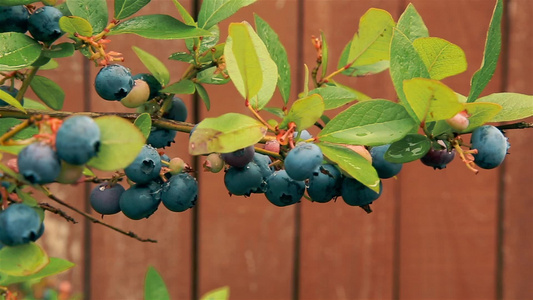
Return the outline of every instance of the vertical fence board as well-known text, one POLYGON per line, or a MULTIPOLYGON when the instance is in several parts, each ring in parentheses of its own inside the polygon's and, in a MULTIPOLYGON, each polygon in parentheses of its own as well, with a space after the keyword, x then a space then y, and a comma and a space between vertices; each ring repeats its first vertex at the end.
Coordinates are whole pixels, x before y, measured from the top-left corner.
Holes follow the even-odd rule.
MULTIPOLYGON (((302 205, 300 284, 300 299, 391 299, 393 294, 394 229, 396 193, 398 186, 397 179, 383 180, 383 194, 372 206, 374 212, 368 215, 361 208, 348 206, 341 198, 325 204, 306 201, 302 205)), ((320 37, 320 31, 324 32, 329 50, 328 74, 336 70, 339 58, 344 47, 353 37, 359 26, 359 18, 371 7, 382 8, 389 12, 397 19, 397 1, 305 1, 305 25, 304 38, 305 62, 311 71, 316 65, 316 52, 310 41, 312 35, 320 37)), ((388 71, 372 76, 356 78, 338 75, 334 79, 363 92, 374 98, 384 98, 394 100, 395 94, 391 83, 387 86, 382 83, 390 82, 388 71)), ((332 116, 349 106, 327 113, 332 116)))
MULTIPOLYGON (((530 283, 533 273, 533 219, 533 186, 531 185, 533 176, 533 157, 530 152, 533 147, 533 130, 528 129, 524 130, 510 130, 506 133, 511 144, 510 152, 505 163, 503 203, 504 214, 503 219, 503 279, 503 299, 533 299, 533 288, 530 283)), ((530 56, 533 51, 533 45, 531 38, 533 31, 530 25, 530 18, 533 13, 533 2, 526 0, 512 0, 507 8, 509 14, 509 37, 507 81, 506 91, 533 94, 532 81, 533 61, 530 56)), ((533 122, 533 118, 529 118, 528 122, 533 122)))
MULTIPOLYGON (((104 217, 104 221, 122 229, 130 230, 144 238, 151 238, 157 240, 157 244, 143 243, 112 231, 102 226, 96 225, 92 226, 92 255, 91 259, 92 299, 143 299, 144 276, 149 266, 154 266, 166 282, 172 299, 189 299, 191 292, 191 211, 180 213, 171 212, 161 204, 158 209, 150 218, 136 221, 130 220, 122 214, 104 217)), ((134 45, 158 57, 170 70, 171 82, 177 81, 186 69, 186 65, 167 59, 170 54, 185 50, 184 42, 180 40, 149 40, 132 35, 110 36, 111 41, 107 49, 123 53, 125 60, 123 65, 131 69, 132 74, 148 72, 130 47, 134 45)), ((140 14, 168 14, 180 18, 172 1, 153 1, 140 11, 140 14)), ((133 112, 136 110, 124 108, 119 102, 102 100, 93 90, 92 99, 92 111, 102 111, 133 112)), ((172 147, 164 151, 170 157, 180 157, 190 164, 191 160, 187 150, 187 134, 178 134, 172 147)), ((99 68, 93 66, 89 80, 93 81, 99 68)), ((192 1, 179 1, 190 10, 192 1)), ((189 108, 191 103, 190 97, 182 97, 189 108)), ((112 1, 108 1, 110 10, 112 12, 112 1)), ((123 183, 126 188, 128 183, 123 183)))
MULTIPOLYGON (((230 286, 230 299, 290 299, 292 286, 294 225, 294 206, 281 208, 273 206, 263 195, 253 195, 248 198, 241 196, 229 196, 223 182, 224 172, 214 174, 200 171, 199 228, 199 285, 200 295, 222 286, 230 286)), ((254 26, 253 11, 268 23, 278 34, 288 53, 291 65, 296 59, 296 1, 265 1, 256 2, 220 24, 222 43, 227 36, 227 29, 230 22, 240 22, 244 20, 254 26)), ((250 115, 249 111, 244 105, 244 99, 237 93, 233 83, 222 86, 205 86, 211 98, 211 111, 206 111, 202 103, 201 118, 216 117, 228 112, 234 112, 250 115)), ((282 100, 277 90, 272 101, 279 105, 282 100)), ((267 119, 274 116, 267 113, 261 113, 267 119)), ((291 72, 295 74, 295 65, 291 72)), ((201 156, 200 161, 205 161, 201 156)))
MULTIPOLYGON (((402 185, 401 194, 401 230, 399 296, 403 299, 489 299, 495 297, 496 225, 496 208, 498 197, 498 170, 482 170, 477 176, 470 172, 457 156, 455 160, 444 170, 434 170, 417 162, 409 164, 400 180, 402 185)), ((459 93, 468 94, 470 77, 480 67, 487 29, 495 1, 412 1, 415 6, 424 19, 431 35, 444 38, 462 47, 466 54, 469 65, 467 72, 444 81, 459 93)), ((501 79, 498 72, 484 94, 496 91, 501 79)))

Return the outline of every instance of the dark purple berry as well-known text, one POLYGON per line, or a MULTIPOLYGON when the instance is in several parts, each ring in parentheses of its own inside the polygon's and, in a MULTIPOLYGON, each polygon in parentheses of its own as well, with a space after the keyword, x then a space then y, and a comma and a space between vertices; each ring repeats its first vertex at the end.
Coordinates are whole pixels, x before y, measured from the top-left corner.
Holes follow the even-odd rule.
POLYGON ((253 160, 255 150, 253 145, 252 145, 245 148, 240 149, 233 152, 227 153, 222 153, 221 156, 225 163, 231 166, 236 167, 243 167, 253 160))
POLYGON ((99 213, 103 215, 108 215, 115 214, 120 212, 120 207, 119 203, 120 197, 125 190, 123 186, 119 184, 110 185, 110 182, 103 182, 97 186, 91 191, 90 198, 91 205, 94 210, 99 213))

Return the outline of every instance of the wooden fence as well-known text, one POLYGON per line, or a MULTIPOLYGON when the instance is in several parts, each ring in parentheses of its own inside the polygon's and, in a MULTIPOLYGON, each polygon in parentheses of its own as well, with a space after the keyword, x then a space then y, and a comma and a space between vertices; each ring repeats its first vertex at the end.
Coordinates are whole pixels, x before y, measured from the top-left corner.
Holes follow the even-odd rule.
MULTIPOLYGON (((531 152, 533 145, 533 130, 507 132, 512 146, 503 166, 474 175, 457 159, 444 170, 434 170, 417 162, 406 164, 397 179, 385 179, 383 196, 372 205, 374 212, 368 215, 358 208, 348 206, 342 200, 325 204, 305 202, 285 208, 274 207, 261 195, 248 198, 228 196, 223 184, 223 175, 199 173, 200 195, 197 207, 184 213, 172 213, 162 207, 149 219, 132 221, 122 215, 106 216, 104 221, 142 236, 158 240, 158 244, 142 243, 98 225, 84 222, 82 217, 71 213, 81 223, 73 225, 51 215, 46 218, 46 231, 41 242, 51 255, 71 260, 78 266, 58 278, 72 282, 74 291, 94 300, 142 299, 144 275, 148 266, 155 266, 168 285, 172 299, 199 299, 205 292, 228 284, 232 300, 249 299, 317 299, 533 299, 533 162, 531 152)), ((254 12, 267 21, 278 33, 289 54, 293 77, 292 100, 303 86, 304 64, 315 66, 315 50, 310 42, 311 36, 325 32, 330 49, 330 70, 334 69, 342 49, 357 30, 360 16, 372 6, 390 11, 396 21, 407 4, 408 0, 260 0, 221 24, 222 35, 225 39, 228 22, 252 21, 254 12)), ((469 66, 465 73, 445 80, 446 84, 467 95, 471 76, 481 65, 486 34, 495 0, 412 0, 413 4, 425 20, 431 35, 449 40, 465 50, 469 66)), ((506 0, 503 52, 496 74, 484 93, 507 91, 533 94, 533 29, 530 18, 533 14, 533 0, 506 0)), ((65 59, 58 70, 44 71, 66 90, 65 111, 127 111, 118 103, 101 100, 94 91, 93 83, 97 68, 77 54, 71 58, 65 59)), ((132 73, 147 72, 131 49, 133 44, 165 60, 172 53, 185 50, 184 41, 155 41, 128 35, 112 37, 110 49, 122 52, 132 73)), ((213 107, 208 113, 202 106, 195 112, 192 98, 184 98, 190 109, 189 122, 231 111, 247 113, 233 85, 209 87, 213 107)), ((339 80, 376 98, 395 99, 388 72, 366 78, 343 78, 339 80)), ((53 186, 53 193, 75 206, 90 211, 86 195, 92 186, 53 186)), ((171 0, 153 0, 141 13, 165 13, 179 17, 171 0)), ((186 135, 181 134, 167 153, 193 163, 193 159, 188 155, 186 135)), ((177 81, 185 70, 185 63, 166 61, 173 81, 177 81)), ((191 12, 198 2, 181 0, 191 12)))

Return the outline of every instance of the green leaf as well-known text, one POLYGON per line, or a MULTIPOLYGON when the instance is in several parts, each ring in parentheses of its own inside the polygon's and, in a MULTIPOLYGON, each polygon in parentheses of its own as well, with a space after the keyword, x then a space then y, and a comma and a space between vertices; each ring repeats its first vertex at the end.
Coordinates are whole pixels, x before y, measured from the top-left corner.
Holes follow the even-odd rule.
POLYGON ((36 75, 31 82, 30 85, 35 94, 48 106, 54 110, 58 110, 62 109, 64 100, 65 98, 65 94, 61 87, 51 80, 43 76, 36 75))
POLYGON ((200 84, 195 83, 195 88, 198 94, 202 100, 205 106, 208 111, 210 110, 210 99, 208 94, 205 88, 200 84))
POLYGON ((6 92, 2 90, 0 90, 0 100, 1 100, 18 109, 26 113, 26 111, 23 107, 20 102, 16 100, 16 99, 6 92))
POLYGON ((114 3, 114 18, 118 20, 121 20, 126 18, 134 14, 148 4, 151 0, 115 0, 114 3))
POLYGON ((257 110, 262 109, 270 100, 275 89, 278 77, 277 67, 275 63, 271 58, 265 45, 249 24, 245 22, 243 23, 232 23, 229 27, 229 34, 224 51, 228 73, 237 89, 242 96, 249 101, 251 106, 257 110))
POLYGON ((32 242, 26 244, 9 247, 5 246, 0 251, 0 272, 4 273, 11 276, 25 276, 33 274, 44 268, 49 262, 49 258, 44 250, 38 245, 32 242))
POLYGON ((498 114, 492 118, 489 122, 502 122, 513 121, 522 119, 527 118, 533 115, 533 95, 527 95, 515 93, 496 93, 477 99, 475 103, 481 102, 486 103, 493 103, 498 104, 502 106, 502 110, 498 114))
MULTIPOLYGON (((11 128, 23 122, 22 121, 22 120, 14 118, 8 118, 4 117, 0 119, 0 135, 2 135, 9 131, 11 128)), ((26 139, 32 137, 33 135, 38 133, 38 130, 36 126, 30 126, 17 133, 13 138, 13 139, 17 140, 26 139)))
POLYGON ((51 257, 49 263, 43 268, 37 272, 31 275, 25 276, 12 276, 5 274, 0 274, 0 286, 6 286, 27 281, 34 281, 63 272, 73 267, 75 264, 71 262, 59 258, 51 257))
POLYGON ((223 153, 232 152, 245 147, 255 144, 263 138, 267 131, 267 127, 260 122, 248 116, 236 113, 228 113, 215 118, 206 118, 200 122, 190 138, 189 143, 189 153, 192 155, 200 155, 214 152, 223 153))
POLYGON ((66 0, 67 6, 72 15, 75 16, 80 17, 88 21, 92 26, 94 32, 98 33, 105 29, 108 21, 108 17, 107 0, 91 0, 90 3, 85 0, 66 0))
POLYGON ((53 59, 50 59, 48 62, 40 67, 39 70, 49 70, 56 69, 59 65, 57 61, 53 59))
POLYGON ((337 86, 323 86, 310 91, 308 95, 319 94, 323 99, 324 105, 325 105, 324 109, 328 110, 340 107, 357 99, 357 95, 350 90, 337 86))
POLYGON ((82 36, 89 37, 93 36, 93 29, 90 23, 86 19, 76 16, 64 16, 60 18, 59 23, 61 30, 72 35, 78 34, 82 36))
POLYGON ((145 138, 147 139, 150 134, 151 129, 152 125, 151 117, 149 113, 143 113, 138 116, 134 122, 134 125, 141 131, 145 138))
POLYGON ((408 36, 399 29, 395 28, 394 31, 391 43, 391 48, 390 73, 396 92, 401 103, 405 105, 408 112, 412 118, 417 119, 417 117, 413 110, 409 106, 403 88, 403 81, 418 77, 423 78, 431 78, 424 63, 417 52, 408 36))
POLYGON ((473 76, 471 80, 471 87, 467 102, 474 102, 479 96, 483 90, 490 81, 495 71, 501 50, 502 37, 501 30, 501 24, 503 13, 503 0, 497 0, 497 1, 489 27, 484 51, 484 55, 481 67, 473 76))
POLYGON ((122 169, 131 164, 141 150, 146 140, 142 132, 134 125, 125 119, 115 116, 104 116, 94 119, 99 126, 101 134, 101 141, 100 148, 96 156, 89 161, 87 165, 94 168, 105 171, 113 171, 122 169))
POLYGON ((24 97, 24 103, 23 107, 27 109, 46 110, 51 110, 50 108, 44 105, 40 102, 24 97))
POLYGON ((11 146, 0 146, 0 152, 8 153, 10 154, 17 155, 27 146, 25 145, 15 145, 11 146))
POLYGON ((132 48, 138 57, 144 65, 150 72, 163 86, 167 85, 170 79, 170 75, 168 70, 164 64, 158 59, 154 56, 138 47, 134 46, 132 48))
POLYGON ((0 33, 0 71, 13 71, 22 69, 31 66, 40 56, 42 46, 36 41, 25 34, 14 32, 6 32, 4 33, 0 33))
POLYGON ((326 159, 331 162, 335 163, 342 171, 360 182, 374 191, 379 192, 380 179, 379 178, 376 170, 369 161, 356 152, 346 147, 340 145, 321 142, 317 143, 326 159))
POLYGON ((443 39, 432 37, 428 37, 426 38, 419 38, 414 41, 413 45, 426 66, 430 76, 433 79, 440 80, 466 71, 467 67, 466 57, 464 51, 458 46, 443 39))
POLYGON ((348 86, 347 86, 335 81, 336 80, 332 80, 329 82, 340 88, 347 90, 353 94, 356 95, 356 100, 361 101, 373 100, 372 99, 372 98, 367 95, 348 86))
POLYGON ((179 0, 172 0, 177 8, 180 15, 183 19, 186 25, 195 26, 196 24, 196 23, 193 18, 190 14, 178 1, 179 0))
POLYGON ((254 14, 256 29, 258 35, 264 43, 271 57, 277 66, 278 76, 277 85, 280 91, 284 103, 287 104, 289 100, 291 88, 291 71, 286 50, 281 43, 277 34, 270 26, 267 22, 260 18, 258 15, 254 14))
POLYGON ((415 121, 411 118, 403 106, 397 103, 386 100, 377 100, 360 102, 351 106, 331 119, 318 135, 318 140, 326 142, 359 145, 376 146, 391 143, 402 138, 412 130, 416 125, 415 121))
POLYGON ((192 64, 194 63, 194 56, 186 52, 178 52, 171 54, 169 57, 170 60, 175 60, 184 62, 192 64))
POLYGON ((221 72, 219 68, 215 66, 213 66, 197 73, 196 78, 196 82, 200 83, 211 84, 218 84, 216 85, 226 84, 230 80, 225 73, 221 72))
POLYGON ((285 117, 282 122, 279 126, 281 128, 286 128, 290 122, 294 122, 298 131, 302 131, 311 127, 319 120, 322 115, 324 111, 324 102, 321 96, 317 94, 314 94, 298 100, 293 103, 288 113, 285 117))
POLYGON ((51 58, 59 58, 68 57, 73 55, 75 51, 75 47, 74 44, 70 43, 61 43, 59 44, 53 45, 49 48, 51 49, 45 49, 42 54, 46 57, 51 58))
POLYGON ((4 6, 8 6, 23 5, 30 4, 36 2, 36 0, 0 0, 0 5, 4 6))
POLYGON ((423 20, 412 3, 410 3, 400 17, 397 24, 397 29, 405 35, 411 42, 419 38, 428 37, 429 33, 427 28, 423 20))
POLYGON ((350 43, 350 47, 347 56, 343 57, 339 62, 339 67, 343 67, 351 63, 353 67, 371 65, 383 61, 388 61, 390 56, 389 53, 391 40, 395 23, 391 15, 386 11, 381 9, 371 8, 360 18, 359 29, 350 43))
POLYGON ((428 152, 431 147, 431 142, 426 136, 418 134, 408 134, 402 139, 391 144, 384 156, 385 160, 395 163, 405 163, 409 162, 414 161, 422 157, 428 152))
POLYGON ((223 287, 212 290, 203 295, 200 299, 201 300, 229 300, 230 293, 230 289, 229 286, 223 286, 223 287))
POLYGON ((414 79, 405 80, 403 88, 409 108, 415 112, 417 123, 425 122, 429 122, 451 118, 459 112, 463 110, 463 104, 458 101, 456 93, 450 88, 439 81, 430 79, 420 78, 412 78, 414 79))
POLYGON ((249 5, 255 2, 257 0, 212 0, 208 1, 204 1, 201 6, 198 17, 198 26, 205 29, 210 28, 214 25, 229 17, 235 13, 241 8, 249 5))
MULTIPOLYGON (((211 48, 215 47, 219 41, 220 35, 220 31, 218 25, 215 25, 209 28, 210 35, 203 37, 199 43, 200 45, 198 51, 201 54, 206 54, 199 57, 199 61, 204 63, 208 63, 212 61, 211 48)), ((223 52, 223 46, 219 49, 221 54, 223 52)))
POLYGON ((109 31, 108 36, 120 34, 134 34, 151 39, 160 39, 164 40, 171 39, 183 39, 210 35, 209 31, 186 25, 180 21, 168 15, 158 14, 153 14, 151 15, 147 15, 137 16, 124 21, 109 31))
POLYGON ((462 132, 470 132, 476 128, 490 121, 502 110, 502 106, 498 104, 494 103, 474 102, 476 103, 468 103, 464 104, 464 108, 465 108, 467 112, 469 121, 469 126, 462 132))
POLYGON ((183 79, 179 81, 168 86, 161 91, 162 93, 181 94, 193 94, 195 91, 195 86, 193 82, 193 81, 187 79, 183 79))
POLYGON ((266 107, 262 110, 268 112, 282 119, 285 118, 286 115, 282 109, 278 107, 266 107))
POLYGON ((322 71, 321 75, 322 77, 326 77, 327 75, 327 68, 329 60, 329 50, 325 35, 323 31, 321 31, 322 52, 322 71))
POLYGON ((148 300, 155 299, 165 300, 170 299, 170 296, 164 281, 163 279, 154 267, 150 266, 147 271, 145 278, 144 287, 144 299, 148 300))

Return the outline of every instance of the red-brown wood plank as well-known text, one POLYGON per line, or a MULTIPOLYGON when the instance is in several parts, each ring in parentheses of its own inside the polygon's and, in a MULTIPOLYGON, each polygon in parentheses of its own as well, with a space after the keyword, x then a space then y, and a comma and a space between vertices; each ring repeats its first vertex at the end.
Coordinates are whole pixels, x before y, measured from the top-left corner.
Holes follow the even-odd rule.
MULTIPOLYGON (((292 290, 294 219, 295 207, 275 207, 262 195, 254 195, 248 199, 242 196, 229 196, 223 182, 224 173, 212 174, 200 173, 199 223, 199 295, 211 290, 226 285, 230 286, 230 299, 290 299, 292 290)), ((257 2, 243 9, 220 25, 222 42, 226 39, 229 22, 246 21, 254 26, 253 11, 268 22, 279 35, 288 52, 290 64, 296 62, 296 1, 265 1, 257 2)), ((211 98, 211 108, 209 112, 202 110, 201 117, 214 117, 229 112, 251 114, 244 105, 244 99, 237 93, 233 83, 222 86, 206 86, 211 98)), ((279 104, 281 97, 276 90, 274 102, 279 104)), ((296 74, 296 66, 292 64, 292 74, 296 74)), ((264 118, 272 118, 268 113, 263 113, 264 118)), ((293 98, 297 89, 293 89, 293 98)))
MULTIPOLYGON (((300 294, 300 299, 390 299, 393 295, 393 288, 395 239, 394 234, 395 210, 398 200, 398 181, 394 179, 383 180, 383 195, 371 205, 374 212, 367 215, 361 208, 349 206, 341 199, 324 204, 306 201, 302 202, 300 294)), ((309 42, 312 35, 319 36, 323 30, 329 49, 328 74, 336 70, 340 55, 344 47, 353 37, 359 26, 359 19, 370 7, 385 9, 392 14, 395 20, 398 16, 398 5, 396 1, 305 1, 305 25, 304 36, 305 62, 311 70, 315 65, 316 51, 309 42)), ((395 94, 387 71, 380 74, 363 78, 350 78, 340 74, 334 79, 365 93, 374 98, 396 99, 395 94)), ((341 110, 336 110, 328 115, 332 117, 341 110)))
MULTIPOLYGON (((510 153, 506 159, 505 164, 503 199, 503 240, 502 249, 503 253, 502 270, 503 279, 501 295, 503 299, 533 299, 533 289, 529 280, 533 275, 533 213, 533 157, 530 152, 533 147, 533 129, 525 130, 510 130, 506 133, 511 144, 510 153)), ((533 2, 526 0, 514 0, 508 5, 509 25, 509 33, 508 63, 506 87, 506 91, 529 94, 533 94, 533 76, 531 70, 533 70, 533 61, 530 56, 533 51, 533 43, 530 38, 533 34, 533 29, 529 26, 531 14, 533 13, 533 2)), ((529 118, 528 122, 533 122, 533 118, 529 118)))
MULTIPOLYGON (((401 177, 401 208, 399 289, 398 294, 400 299, 490 299, 495 297, 496 247, 496 226, 499 174, 498 170, 481 170, 478 176, 469 171, 458 157, 444 170, 433 170, 418 162, 410 163, 401 177)), ((467 72, 444 81, 458 93, 468 94, 470 78, 481 64, 486 34, 495 1, 412 1, 415 6, 424 19, 431 35, 446 39, 460 46, 465 51, 469 67, 467 72)), ((483 94, 497 91, 500 85, 501 76, 498 72, 483 94)))
MULTIPOLYGON (((189 299, 191 294, 191 211, 180 213, 171 212, 161 204, 158 209, 150 218, 136 221, 130 220, 122 214, 104 217, 104 221, 123 229, 132 231, 144 238, 156 239, 158 243, 143 243, 110 230, 102 226, 92 225, 91 288, 91 299, 143 299, 144 276, 149 266, 154 266, 160 273, 167 285, 172 299, 189 299)), ((168 60, 169 54, 185 50, 184 41, 149 40, 132 35, 110 36, 111 41, 107 49, 121 52, 125 59, 123 65, 131 69, 132 74, 148 72, 130 47, 136 46, 154 55, 164 62, 171 73, 171 82, 177 81, 185 70, 186 64, 168 60)), ((152 1, 139 14, 168 14, 180 18, 172 1, 152 1)), ((124 108, 119 102, 102 100, 93 90, 91 106, 93 111, 112 111, 133 112, 136 110, 124 108)), ((191 160, 187 150, 187 134, 177 134, 176 143, 164 151, 171 157, 179 156, 190 164, 191 160)), ((92 66, 89 80, 93 81, 99 69, 92 66)), ((192 2, 179 1, 189 9, 192 2)), ((182 97, 190 108, 190 97, 182 97)))

